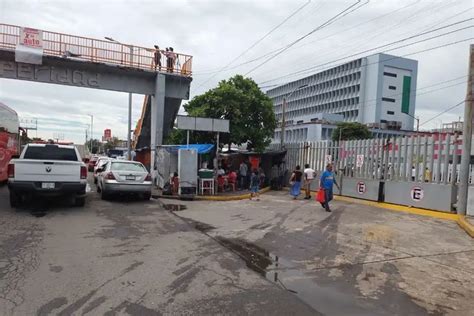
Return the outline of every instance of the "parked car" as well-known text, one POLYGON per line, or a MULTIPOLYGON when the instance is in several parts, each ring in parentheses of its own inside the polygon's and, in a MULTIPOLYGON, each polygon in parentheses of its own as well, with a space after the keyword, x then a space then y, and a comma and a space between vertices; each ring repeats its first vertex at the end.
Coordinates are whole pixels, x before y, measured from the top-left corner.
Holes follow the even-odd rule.
POLYGON ((30 198, 36 196, 62 196, 67 195, 74 198, 76 207, 85 205, 85 196, 87 180, 87 167, 81 160, 80 155, 75 146, 71 146, 52 144, 27 144, 23 150, 19 159, 13 159, 8 166, 8 186, 10 194, 10 203, 12 207, 18 207, 26 198, 30 198))
POLYGON ((97 170, 105 165, 111 158, 107 157, 99 157, 93 169, 93 172, 94 184, 97 184, 97 178, 98 174, 97 170))
POLYGON ((94 168, 98 159, 99 159, 99 156, 95 156, 97 155, 93 156, 89 159, 88 166, 88 170, 89 172, 93 172, 94 170, 94 168))
POLYGON ((152 182, 152 178, 143 164, 139 162, 119 160, 110 160, 101 168, 97 168, 98 176, 97 190, 101 195, 101 199, 106 199, 114 194, 137 194, 142 195, 145 200, 149 200, 151 196, 152 182))

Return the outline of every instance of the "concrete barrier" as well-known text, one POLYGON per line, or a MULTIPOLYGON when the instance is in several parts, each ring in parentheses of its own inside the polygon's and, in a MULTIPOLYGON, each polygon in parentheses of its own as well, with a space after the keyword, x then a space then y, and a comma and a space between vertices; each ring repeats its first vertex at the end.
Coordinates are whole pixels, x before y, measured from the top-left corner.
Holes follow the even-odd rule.
POLYGON ((451 212, 456 199, 456 186, 449 184, 423 183, 408 182, 389 181, 385 183, 385 202, 427 209, 447 212, 451 212))
POLYGON ((380 180, 371 180, 367 179, 355 178, 343 177, 342 182, 341 195, 346 196, 368 200, 379 201, 379 194, 380 180))

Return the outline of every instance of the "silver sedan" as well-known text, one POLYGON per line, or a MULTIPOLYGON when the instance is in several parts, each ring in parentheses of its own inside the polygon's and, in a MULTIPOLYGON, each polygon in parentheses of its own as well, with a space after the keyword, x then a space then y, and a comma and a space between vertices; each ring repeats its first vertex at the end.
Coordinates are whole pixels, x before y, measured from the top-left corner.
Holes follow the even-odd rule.
POLYGON ((141 194, 145 200, 149 200, 151 196, 152 182, 152 178, 142 163, 133 161, 113 160, 109 160, 105 165, 98 169, 98 175, 97 192, 101 193, 101 198, 105 200, 114 194, 141 194))

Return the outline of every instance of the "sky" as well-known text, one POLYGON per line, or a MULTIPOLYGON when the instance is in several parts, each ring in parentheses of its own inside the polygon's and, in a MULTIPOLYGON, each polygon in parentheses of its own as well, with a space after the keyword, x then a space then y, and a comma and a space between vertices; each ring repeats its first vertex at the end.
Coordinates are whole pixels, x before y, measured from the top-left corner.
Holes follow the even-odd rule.
MULTIPOLYGON (((176 52, 193 55, 193 80, 191 86, 191 97, 201 94, 217 85, 219 81, 240 74, 250 77, 265 89, 312 74, 352 59, 382 52, 418 60, 417 102, 415 115, 420 117, 421 129, 436 128, 443 122, 457 121, 463 114, 463 104, 435 119, 429 119, 465 99, 468 65, 469 44, 474 43, 473 0, 314 0, 310 1, 186 0, 137 1, 107 0, 98 1, 78 0, 0 0, 0 23, 10 24, 100 39, 109 36, 124 43, 147 47, 157 44, 164 47, 172 46, 176 52), (353 11, 324 27, 319 27, 354 3, 353 11), (423 32, 427 34, 409 40, 392 43, 423 32), (313 33, 295 43, 299 38, 313 30, 313 33), (276 56, 274 52, 286 47, 276 56), (443 29, 435 29, 459 22, 443 29)), ((38 130, 29 135, 45 138, 61 137, 65 140, 83 143, 93 114, 94 137, 99 138, 105 128, 111 128, 114 136, 125 139, 127 127, 128 94, 124 93, 4 79, 0 79, 0 101, 17 111, 24 124, 31 126, 30 119, 38 120, 38 130)), ((144 95, 133 94, 132 129, 140 116, 144 95)))

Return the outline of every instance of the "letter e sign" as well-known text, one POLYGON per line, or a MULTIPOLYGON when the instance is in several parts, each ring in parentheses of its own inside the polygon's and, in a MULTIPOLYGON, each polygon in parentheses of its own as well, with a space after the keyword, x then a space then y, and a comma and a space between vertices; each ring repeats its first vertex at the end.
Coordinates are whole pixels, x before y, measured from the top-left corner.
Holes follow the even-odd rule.
POLYGON ((424 197, 424 191, 421 187, 417 186, 413 187, 411 190, 410 196, 411 194, 411 199, 414 201, 421 201, 424 197))

